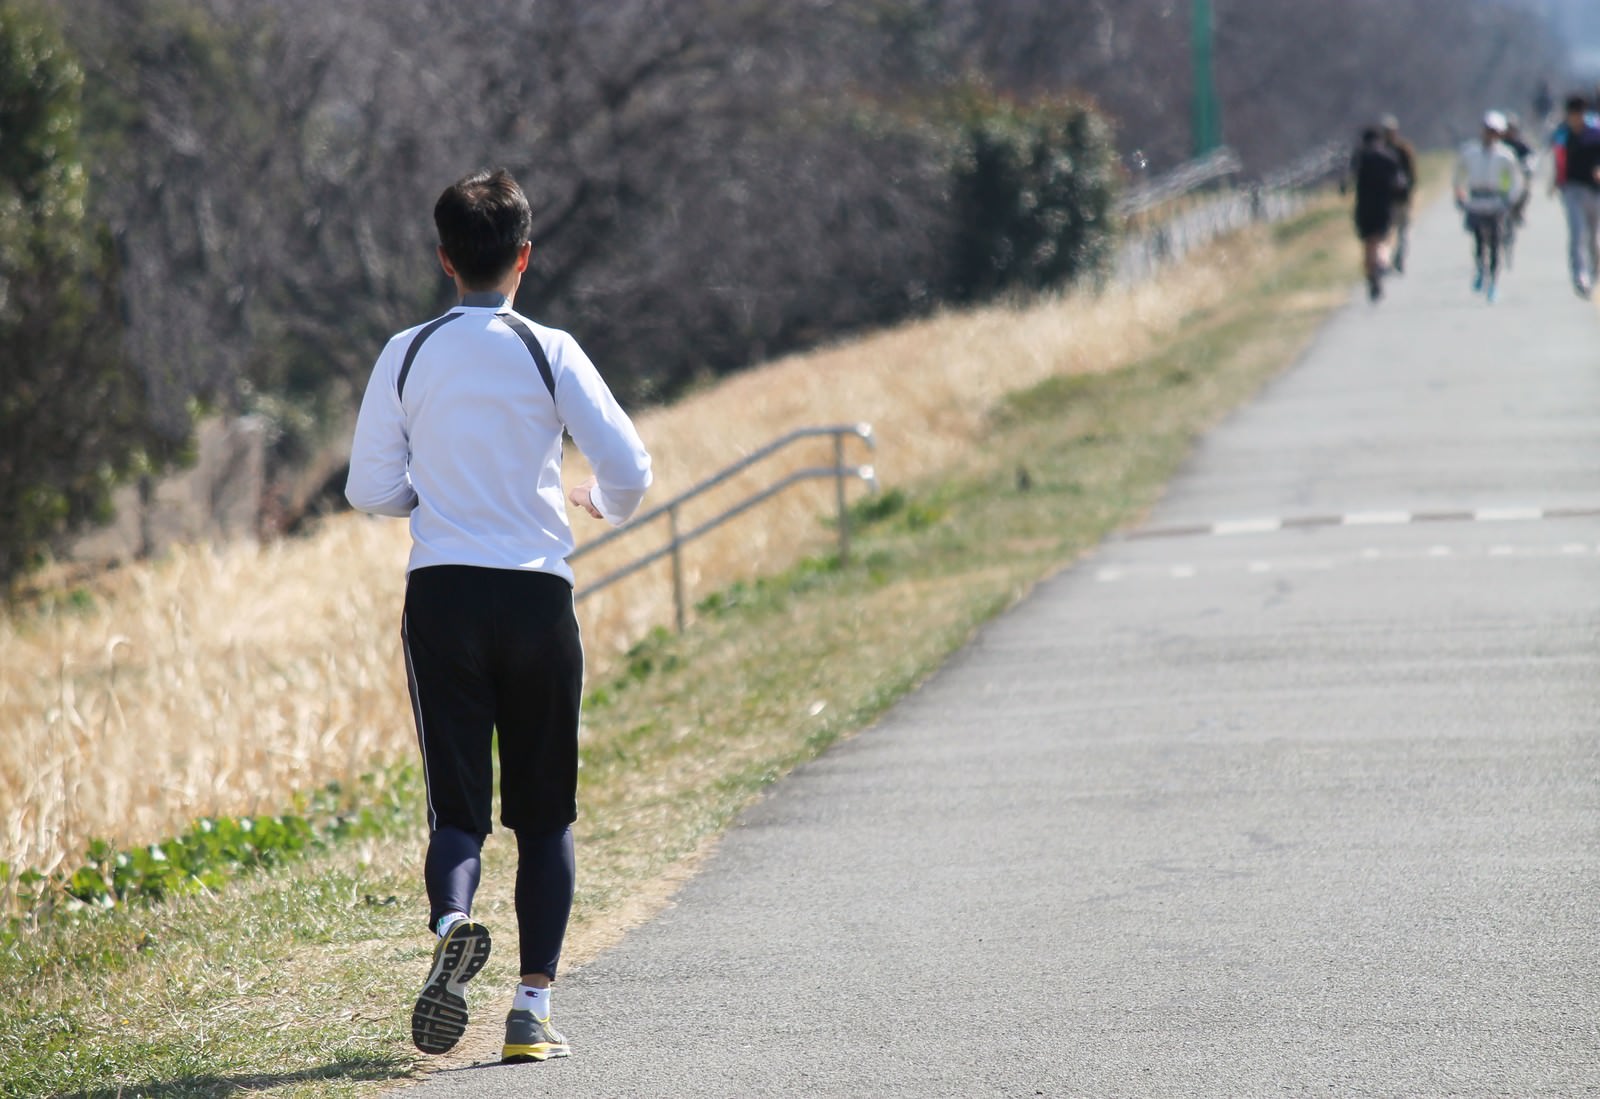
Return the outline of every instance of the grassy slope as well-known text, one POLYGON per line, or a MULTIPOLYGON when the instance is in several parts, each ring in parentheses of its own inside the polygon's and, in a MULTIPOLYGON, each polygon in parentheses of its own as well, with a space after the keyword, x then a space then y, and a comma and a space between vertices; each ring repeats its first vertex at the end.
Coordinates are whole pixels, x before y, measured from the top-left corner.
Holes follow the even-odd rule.
MULTIPOLYGON (((584 759, 579 893, 567 964, 590 957, 661 902, 738 809, 789 767, 863 727, 1040 577, 1073 562, 1111 531, 1144 513, 1200 433, 1295 357, 1329 309, 1345 301, 1355 262, 1342 205, 1324 204, 1277 230, 1253 233, 1208 258, 1240 288, 1227 304, 1192 314, 1172 343, 1123 371, 1052 378, 994 407, 984 448, 958 456, 949 470, 866 506, 851 563, 811 561, 779 577, 731 589, 709 602, 687 636, 652 638, 590 700, 584 759)), ((429 947, 421 928, 420 833, 384 841, 361 841, 291 867, 239 881, 225 893, 89 918, 73 929, 39 931, 0 960, 0 1094, 218 1096, 245 1087, 277 1095, 366 1095, 417 1070, 404 1023, 429 947)), ((479 1024, 454 1060, 483 1056, 498 1048, 495 1022, 514 974, 511 950, 501 949, 474 989, 479 1024)), ((511 840, 497 833, 488 844, 479 914, 511 942, 511 840)))

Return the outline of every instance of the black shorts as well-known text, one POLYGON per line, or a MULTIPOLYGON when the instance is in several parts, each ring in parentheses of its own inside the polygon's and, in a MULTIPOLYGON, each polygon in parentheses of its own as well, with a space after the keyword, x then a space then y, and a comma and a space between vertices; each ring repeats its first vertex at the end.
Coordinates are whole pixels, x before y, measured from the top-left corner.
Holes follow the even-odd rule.
POLYGON ((547 573, 461 566, 435 566, 412 570, 406 588, 402 633, 410 693, 424 767, 430 830, 451 827, 478 834, 490 833, 493 789, 492 744, 496 731, 501 769, 501 822, 511 830, 558 831, 575 821, 579 722, 584 658, 569 582, 547 573))
POLYGON ((1393 207, 1386 204, 1381 206, 1366 207, 1358 206, 1355 212, 1354 221, 1358 237, 1363 241, 1387 235, 1392 227, 1393 207))

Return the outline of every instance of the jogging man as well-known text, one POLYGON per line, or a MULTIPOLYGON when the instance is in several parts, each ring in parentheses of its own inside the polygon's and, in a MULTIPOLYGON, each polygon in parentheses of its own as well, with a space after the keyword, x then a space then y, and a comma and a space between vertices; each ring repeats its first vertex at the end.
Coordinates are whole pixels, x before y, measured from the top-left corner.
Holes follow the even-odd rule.
POLYGON ((1513 152, 1500 140, 1507 121, 1499 111, 1490 111, 1484 116, 1479 139, 1464 146, 1458 158, 1453 179, 1456 205, 1465 213, 1466 228, 1473 234, 1475 264, 1474 291, 1483 291, 1490 302, 1496 299, 1500 256, 1500 245, 1504 222, 1520 196, 1523 185, 1522 171, 1513 152))
POLYGON ((1386 266, 1385 246, 1391 229, 1398 195, 1407 182, 1396 155, 1385 145, 1378 129, 1368 128, 1362 132, 1362 142, 1352 161, 1355 189, 1354 220, 1357 234, 1363 245, 1363 268, 1370 300, 1377 302, 1382 296, 1382 279, 1386 266))
POLYGON ((492 739, 497 736, 501 776, 501 823, 517 835, 518 865, 515 893, 521 976, 506 1023, 504 1061, 566 1057, 570 1047, 550 1023, 550 997, 572 902, 575 871, 571 824, 576 818, 577 741, 583 660, 567 557, 574 547, 565 501, 618 525, 634 514, 651 480, 650 459, 634 428, 587 356, 569 334, 534 324, 511 307, 530 254, 531 211, 521 188, 504 169, 474 173, 445 190, 434 208, 439 262, 458 289, 460 304, 442 316, 392 337, 376 362, 357 419, 346 496, 360 511, 409 518, 412 540, 401 630, 409 689, 424 767, 429 835, 424 872, 436 948, 412 1017, 413 1042, 425 1053, 445 1053, 459 1041, 468 1021, 464 987, 488 959, 491 935, 471 917, 483 841, 492 828, 492 739), (564 497, 561 474, 563 428, 569 433, 596 473, 564 497))
POLYGON ((1559 189, 1568 226, 1569 240, 1568 258, 1573 287, 1581 297, 1590 297, 1600 273, 1600 122, 1588 111, 1589 105, 1581 96, 1572 96, 1565 102, 1565 116, 1552 138, 1554 161, 1553 185, 1559 189))
POLYGON ((1393 153, 1405 177, 1404 183, 1394 197, 1392 219, 1395 238, 1392 265, 1394 271, 1403 274, 1409 243, 1409 230, 1412 198, 1417 179, 1415 151, 1411 144, 1401 136, 1397 117, 1387 113, 1379 120, 1384 145, 1393 153))

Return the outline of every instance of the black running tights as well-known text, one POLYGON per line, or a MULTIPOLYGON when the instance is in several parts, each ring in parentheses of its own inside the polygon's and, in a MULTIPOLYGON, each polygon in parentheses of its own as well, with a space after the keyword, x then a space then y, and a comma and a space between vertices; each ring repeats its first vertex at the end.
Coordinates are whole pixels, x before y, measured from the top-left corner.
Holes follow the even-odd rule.
POLYGON ((1475 260, 1478 270, 1492 279, 1496 277, 1498 272, 1503 231, 1502 215, 1474 214, 1472 220, 1474 239, 1475 260))
MULTIPOLYGON (((552 834, 517 831, 518 857, 515 903, 519 931, 520 973, 524 975, 543 973, 555 979, 575 888, 575 857, 571 831, 570 826, 552 834)), ((425 879, 430 905, 429 929, 436 929, 438 920, 453 910, 468 914, 480 880, 483 835, 447 827, 431 832, 425 864, 425 879)))

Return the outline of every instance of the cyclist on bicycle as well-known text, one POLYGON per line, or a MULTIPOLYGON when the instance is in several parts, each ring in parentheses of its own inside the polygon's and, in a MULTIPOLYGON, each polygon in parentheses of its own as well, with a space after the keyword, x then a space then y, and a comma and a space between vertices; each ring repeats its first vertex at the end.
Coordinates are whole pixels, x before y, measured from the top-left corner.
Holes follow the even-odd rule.
POLYGON ((1500 262, 1500 245, 1506 220, 1525 189, 1524 174, 1515 154, 1500 138, 1506 128, 1505 115, 1491 110, 1484 116, 1479 139, 1464 146, 1456 163, 1453 180, 1456 205, 1465 213, 1465 226, 1474 238, 1475 277, 1472 290, 1484 292, 1491 303, 1495 300, 1500 262))

